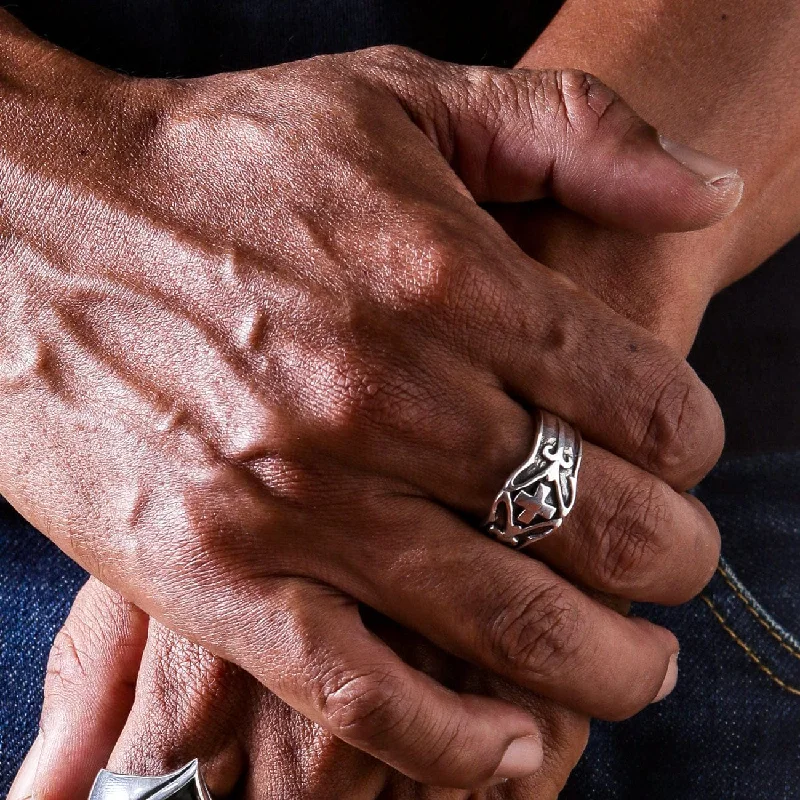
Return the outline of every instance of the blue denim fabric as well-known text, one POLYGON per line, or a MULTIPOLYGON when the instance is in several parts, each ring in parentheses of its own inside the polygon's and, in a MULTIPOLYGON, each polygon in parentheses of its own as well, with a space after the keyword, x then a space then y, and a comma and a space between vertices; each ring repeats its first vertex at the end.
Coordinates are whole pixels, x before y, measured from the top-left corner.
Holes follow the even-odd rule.
MULTIPOLYGON (((672 629, 681 641, 680 680, 674 695, 629 721, 617 724, 595 724, 588 750, 562 796, 570 800, 796 800, 800 795, 800 597, 797 582, 800 566, 800 453, 726 459, 697 491, 718 520, 724 539, 724 563, 699 599, 677 609, 637 608, 637 612, 672 629)), ((85 575, 4 505, 0 509, 0 671, 5 689, 0 700, 0 797, 4 795, 18 765, 35 734, 48 647, 85 575)))
POLYGON ((589 747, 562 796, 567 800, 701 800, 750 798, 754 800, 797 800, 800 794, 800 484, 800 453, 725 459, 696 492, 718 520, 723 537, 723 561, 701 598, 675 609, 638 608, 634 611, 675 631, 681 643, 680 680, 673 695, 631 720, 617 724, 595 723, 589 747))
POLYGON ((0 678, 3 687, 0 693, 0 797, 5 797, 14 773, 36 734, 49 644, 68 613, 73 597, 86 578, 85 573, 61 553, 56 547, 18 516, 4 500, 0 497, 0 678))

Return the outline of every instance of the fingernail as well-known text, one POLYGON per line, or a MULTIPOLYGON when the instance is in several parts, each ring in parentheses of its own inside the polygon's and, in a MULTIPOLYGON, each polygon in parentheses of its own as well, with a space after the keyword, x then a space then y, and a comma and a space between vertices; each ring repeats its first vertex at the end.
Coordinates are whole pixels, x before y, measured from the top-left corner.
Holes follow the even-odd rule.
POLYGON ((510 744, 492 778, 495 783, 510 779, 521 778, 529 775, 536 771, 542 766, 543 758, 543 750, 541 740, 535 736, 526 736, 515 740, 510 744))
POLYGON ((678 653, 674 653, 670 658, 667 671, 661 687, 658 693, 652 702, 654 703, 662 700, 672 692, 676 685, 678 677, 678 653))
POLYGON ((663 149, 684 166, 699 176, 708 184, 716 184, 728 181, 733 178, 740 180, 737 169, 713 157, 680 143, 674 141, 664 136, 659 135, 659 140, 663 149))
POLYGON ((20 768, 7 796, 7 800, 26 800, 31 797, 34 786, 35 779, 43 744, 43 736, 40 734, 35 741, 24 760, 20 768))

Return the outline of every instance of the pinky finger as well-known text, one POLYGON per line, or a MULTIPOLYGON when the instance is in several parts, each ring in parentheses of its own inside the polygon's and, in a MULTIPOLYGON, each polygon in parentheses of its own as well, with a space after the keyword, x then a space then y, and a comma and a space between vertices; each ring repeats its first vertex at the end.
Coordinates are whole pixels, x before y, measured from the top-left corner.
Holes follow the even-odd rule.
POLYGON ((124 726, 133 703, 137 676, 148 633, 148 619, 146 615, 95 579, 90 579, 78 595, 66 623, 57 636, 50 654, 45 685, 45 695, 39 735, 8 796, 8 800, 26 800, 32 796, 40 800, 71 800, 88 795, 97 772, 104 767, 124 726))

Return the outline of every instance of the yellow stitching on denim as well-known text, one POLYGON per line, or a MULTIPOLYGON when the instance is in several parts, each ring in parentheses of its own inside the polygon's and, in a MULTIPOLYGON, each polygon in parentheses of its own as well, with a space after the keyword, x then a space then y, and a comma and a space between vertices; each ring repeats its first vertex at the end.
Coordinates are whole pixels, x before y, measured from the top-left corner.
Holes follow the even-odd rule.
POLYGON ((733 582, 727 573, 720 564, 718 571, 726 583, 743 603, 747 609, 767 631, 789 654, 800 660, 800 652, 782 637, 774 628, 769 621, 764 619, 757 609, 753 606, 751 602, 733 582))
POLYGON ((725 631, 729 634, 733 641, 743 649, 747 655, 756 665, 763 672, 776 684, 784 690, 796 696, 800 696, 800 688, 795 687, 788 684, 776 675, 769 667, 764 664, 754 652, 729 626, 722 615, 707 596, 701 595, 701 599, 708 605, 711 611, 725 631))

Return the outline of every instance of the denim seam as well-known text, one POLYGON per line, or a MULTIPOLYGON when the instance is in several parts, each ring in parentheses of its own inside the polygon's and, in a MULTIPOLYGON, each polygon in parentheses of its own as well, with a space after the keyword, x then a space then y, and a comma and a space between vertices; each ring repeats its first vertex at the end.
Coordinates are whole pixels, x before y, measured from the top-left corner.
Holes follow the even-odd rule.
POLYGON ((795 644, 790 634, 784 631, 763 611, 756 607, 753 600, 747 596, 732 573, 727 569, 725 563, 721 562, 718 568, 719 573, 725 582, 732 590, 748 611, 785 650, 793 657, 800 660, 800 650, 795 644))
POLYGON ((743 641, 734 630, 730 627, 722 614, 717 608, 711 599, 705 595, 701 595, 700 599, 708 606, 714 616, 722 627, 737 645, 743 649, 746 654, 763 673, 781 689, 793 695, 800 697, 800 688, 791 685, 784 681, 773 672, 759 657, 748 644, 743 641))

